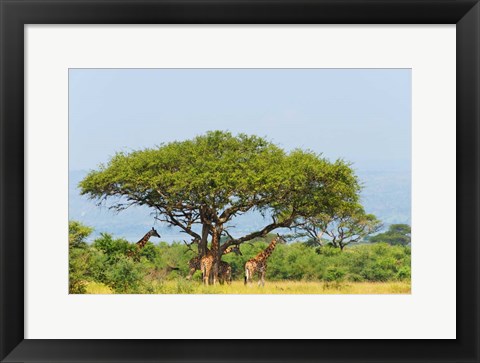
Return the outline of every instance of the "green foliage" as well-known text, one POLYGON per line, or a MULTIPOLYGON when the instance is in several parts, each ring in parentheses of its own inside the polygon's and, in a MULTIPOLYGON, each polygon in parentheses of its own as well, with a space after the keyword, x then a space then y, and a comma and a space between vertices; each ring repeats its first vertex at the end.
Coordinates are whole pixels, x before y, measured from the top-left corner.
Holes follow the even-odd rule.
POLYGON ((88 273, 88 268, 89 270, 91 262, 90 259, 90 254, 88 249, 80 248, 70 247, 69 256, 69 292, 73 294, 81 294, 85 293, 86 282, 85 277, 88 273))
POLYGON ((90 245, 83 243, 77 247, 71 246, 69 257, 70 263, 69 274, 70 282, 69 287, 70 293, 85 293, 87 282, 94 282, 100 283, 110 288, 116 293, 141 293, 152 292, 151 281, 151 276, 155 275, 156 266, 154 262, 157 260, 159 252, 157 247, 148 242, 144 249, 138 251, 136 246, 123 239, 115 239, 109 234, 103 233, 90 245), (135 258, 128 256, 129 252, 138 252, 135 258))
POLYGON ((125 255, 130 251, 134 252, 136 250, 135 246, 131 244, 127 241, 123 239, 113 239, 112 235, 105 233, 101 233, 100 237, 94 240, 93 247, 104 254, 108 260, 116 260, 121 256, 125 255))
POLYGON ((69 247, 81 247, 85 245, 85 239, 93 232, 93 228, 88 227, 84 225, 77 221, 69 221, 69 247))
POLYGON ((114 265, 110 266, 105 272, 105 281, 101 281, 111 287, 118 293, 138 293, 142 292, 142 277, 144 277, 144 272, 142 268, 143 266, 134 262, 132 259, 125 256, 119 256, 114 265))
POLYGON ((406 224, 392 224, 386 232, 378 234, 369 238, 369 242, 375 243, 382 242, 387 243, 391 245, 401 245, 405 246, 411 244, 411 227, 406 224))
MULTIPOLYGON (((183 243, 168 244, 164 242, 157 244, 149 243, 139 252, 136 246, 122 239, 116 239, 108 234, 102 234, 91 244, 80 243, 79 247, 70 246, 70 293, 86 293, 86 286, 103 286, 104 290, 116 293, 191 293, 195 291, 195 281, 185 281, 188 271, 188 260, 193 257, 193 252, 189 251, 183 243), (129 256, 129 251, 136 251, 135 258, 129 256)), ((409 281, 411 277, 411 252, 410 247, 398 245, 394 246, 384 243, 366 244, 344 248, 343 252, 332 246, 316 248, 300 242, 284 244, 279 243, 268 261, 267 280, 272 281, 291 280, 314 281, 323 281, 334 286, 343 282, 362 282, 409 281)), ((221 258, 231 265, 234 280, 243 280, 245 262, 265 249, 274 236, 270 235, 264 238, 257 238, 251 243, 241 244, 242 255, 228 254, 221 258)), ((197 272, 193 279, 199 282, 201 273, 197 272)))
POLYGON ((339 255, 341 252, 342 251, 331 244, 327 244, 327 245, 317 248, 316 251, 317 253, 325 256, 328 257, 339 255))
POLYGON ((327 282, 341 282, 345 278, 346 272, 343 268, 341 268, 334 266, 329 266, 326 270, 324 276, 323 275, 323 280, 327 282))
POLYGON ((69 224, 69 292, 75 294, 80 294, 85 293, 85 282, 84 277, 89 268, 91 255, 89 250, 87 249, 87 245, 84 240, 92 233, 93 229, 82 224, 76 221, 70 221, 69 224))
POLYGON ((403 266, 398 270, 397 277, 398 280, 403 280, 410 279, 411 277, 411 267, 409 266, 403 266))

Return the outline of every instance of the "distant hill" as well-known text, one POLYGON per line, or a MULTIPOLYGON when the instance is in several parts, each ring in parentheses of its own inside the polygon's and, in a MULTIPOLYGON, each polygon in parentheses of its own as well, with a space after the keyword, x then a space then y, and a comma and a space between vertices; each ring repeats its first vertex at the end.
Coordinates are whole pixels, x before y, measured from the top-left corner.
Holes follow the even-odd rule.
MULTIPOLYGON (((190 238, 175 228, 155 222, 150 210, 145 207, 132 207, 118 214, 104 206, 98 207, 95 202, 79 194, 78 184, 86 175, 87 171, 69 171, 69 219, 79 221, 96 229, 91 238, 95 238, 101 232, 111 233, 117 237, 123 237, 132 242, 136 242, 154 225, 162 237, 161 240, 169 242, 190 238)), ((361 196, 366 211, 374 214, 387 225, 394 223, 404 223, 411 224, 411 176, 408 169, 403 169, 375 170, 375 167, 357 168, 357 173, 364 187, 361 196)), ((263 217, 257 213, 252 212, 243 215, 235 219, 232 224, 236 227, 231 231, 232 235, 237 236, 259 229, 264 225, 263 217)))

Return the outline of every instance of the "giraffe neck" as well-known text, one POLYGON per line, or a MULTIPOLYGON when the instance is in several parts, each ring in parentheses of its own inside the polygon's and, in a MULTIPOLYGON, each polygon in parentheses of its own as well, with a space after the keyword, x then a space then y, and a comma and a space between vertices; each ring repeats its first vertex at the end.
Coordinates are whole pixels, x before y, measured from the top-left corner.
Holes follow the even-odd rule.
POLYGON ((152 231, 150 231, 146 233, 143 238, 139 240, 136 244, 141 248, 143 248, 148 241, 152 235, 152 231))
POLYGON ((276 237, 268 246, 264 251, 260 253, 259 258, 259 260, 266 260, 273 252, 276 246, 277 240, 278 242, 279 237, 276 237))
POLYGON ((221 232, 216 229, 214 229, 214 232, 212 237, 211 252, 214 256, 216 256, 218 252, 219 248, 220 236, 221 232))
POLYGON ((231 247, 226 248, 223 253, 223 255, 231 253, 235 247, 233 246, 229 246, 231 247))

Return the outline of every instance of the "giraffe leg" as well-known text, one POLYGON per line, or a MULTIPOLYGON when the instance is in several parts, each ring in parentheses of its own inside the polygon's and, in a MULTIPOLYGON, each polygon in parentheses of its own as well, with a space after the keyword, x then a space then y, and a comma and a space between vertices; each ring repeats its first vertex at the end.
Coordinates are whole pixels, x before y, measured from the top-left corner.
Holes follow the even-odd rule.
POLYGON ((265 269, 263 266, 259 271, 259 277, 258 286, 262 285, 261 286, 263 287, 264 286, 265 274, 265 269))
POLYGON ((245 270, 245 285, 249 284, 250 285, 252 284, 253 280, 253 269, 251 269, 247 267, 245 270))
POLYGON ((223 269, 220 267, 219 266, 218 277, 218 281, 220 285, 223 285, 225 281, 225 277, 223 269))
POLYGON ((208 285, 209 279, 210 270, 208 269, 206 265, 205 264, 202 268, 203 278, 203 283, 204 285, 208 285))
POLYGON ((248 283, 252 284, 253 282, 253 277, 255 273, 256 269, 256 267, 251 264, 250 261, 246 263, 245 268, 245 285, 249 284, 248 283))
POLYGON ((188 276, 186 278, 187 280, 191 280, 192 277, 196 270, 195 268, 190 268, 188 276))
POLYGON ((265 279, 267 267, 267 264, 265 264, 262 272, 262 286, 266 285, 265 284, 265 279))
POLYGON ((232 282, 232 273, 230 265, 227 269, 226 277, 225 277, 227 281, 227 285, 228 284, 230 285, 232 282))
POLYGON ((218 277, 218 264, 216 263, 214 263, 213 270, 213 285, 215 285, 218 277))
POLYGON ((214 279, 213 272, 213 265, 211 264, 209 265, 208 278, 208 285, 212 285, 213 283, 213 277, 214 279))

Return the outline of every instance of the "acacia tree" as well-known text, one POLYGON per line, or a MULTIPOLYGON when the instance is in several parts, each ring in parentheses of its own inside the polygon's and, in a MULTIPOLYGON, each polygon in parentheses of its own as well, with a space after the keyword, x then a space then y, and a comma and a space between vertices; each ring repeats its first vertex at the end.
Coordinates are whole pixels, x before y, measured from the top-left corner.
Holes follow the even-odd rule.
POLYGON ((263 138, 241 134, 234 136, 230 132, 212 131, 191 140, 171 142, 158 147, 127 153, 118 153, 105 165, 101 165, 99 170, 90 172, 80 183, 81 193, 101 202, 107 199, 112 200, 111 208, 120 211, 132 205, 146 205, 155 212, 156 218, 178 228, 191 236, 198 245, 198 255, 203 256, 207 251, 207 244, 210 237, 213 244, 219 244, 221 235, 226 232, 230 238, 218 248, 215 260, 218 264, 225 249, 234 244, 238 245, 257 237, 261 237, 278 228, 291 227, 301 218, 327 213, 347 204, 358 202, 359 183, 351 168, 342 160, 331 162, 310 151, 295 150, 289 153, 263 138), (252 210, 260 211, 269 221, 260 229, 234 239, 227 231, 229 222, 237 216, 252 210))
POLYGON ((401 245, 406 246, 411 243, 411 227, 407 224, 392 224, 386 232, 378 234, 369 238, 369 242, 373 243, 380 242, 384 242, 393 245, 401 245))
POLYGON ((324 243, 328 243, 342 250, 348 245, 352 243, 358 242, 371 234, 379 231, 382 227, 382 223, 372 214, 367 214, 361 206, 353 203, 348 203, 329 213, 322 213, 304 218, 303 221, 297 224, 296 228, 304 232, 303 235, 309 236, 315 244, 321 247, 324 243))

